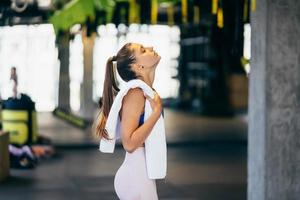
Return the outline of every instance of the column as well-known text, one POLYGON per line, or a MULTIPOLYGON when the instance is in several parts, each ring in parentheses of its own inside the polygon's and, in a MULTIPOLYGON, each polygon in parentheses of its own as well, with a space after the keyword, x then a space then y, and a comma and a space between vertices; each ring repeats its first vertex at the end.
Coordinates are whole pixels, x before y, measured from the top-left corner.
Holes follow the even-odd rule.
POLYGON ((250 81, 249 110, 248 160, 248 200, 295 200, 300 199, 300 38, 300 1, 296 0, 276 0, 272 1, 262 0, 257 1, 256 11, 252 12, 251 16, 252 34, 252 51, 250 81))
POLYGON ((94 42, 96 35, 96 33, 91 33, 91 35, 87 36, 86 32, 86 28, 84 27, 82 31, 83 50, 84 58, 84 66, 83 83, 81 87, 81 107, 80 112, 83 117, 90 120, 93 119, 96 107, 96 103, 93 102, 93 54, 94 42))
POLYGON ((68 33, 63 33, 65 34, 59 34, 57 37, 58 55, 60 62, 59 84, 58 107, 68 109, 70 109, 70 88, 69 67, 69 42, 70 42, 68 33))

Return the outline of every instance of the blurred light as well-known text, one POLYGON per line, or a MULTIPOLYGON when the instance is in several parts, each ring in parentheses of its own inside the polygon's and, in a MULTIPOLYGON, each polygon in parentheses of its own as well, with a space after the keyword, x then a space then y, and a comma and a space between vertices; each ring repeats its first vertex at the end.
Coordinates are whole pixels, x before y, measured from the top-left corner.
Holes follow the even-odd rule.
MULTIPOLYGON (((244 27, 244 45, 243 54, 244 58, 248 59, 249 61, 251 58, 251 28, 250 24, 245 24, 244 27)), ((251 69, 250 63, 245 66, 245 70, 247 74, 249 74, 251 69)))
POLYGON ((37 0, 38 6, 38 7, 43 9, 50 8, 52 4, 52 0, 37 0))
POLYGON ((124 24, 120 24, 119 23, 118 28, 119 33, 123 34, 127 32, 127 26, 124 24))
POLYGON ((168 8, 168 7, 173 5, 173 3, 171 2, 163 2, 158 5, 163 8, 168 8))
POLYGON ((144 24, 140 26, 140 31, 146 33, 148 33, 148 27, 150 27, 146 24, 144 24))
POLYGON ((71 82, 70 83, 70 106, 73 111, 79 111, 80 109, 80 87, 81 87, 80 83, 73 81, 71 82))
POLYGON ((100 36, 102 36, 106 35, 106 26, 104 25, 100 25, 99 27, 98 25, 97 31, 100 36))
POLYGON ((250 24, 245 24, 244 27, 244 49, 243 53, 245 58, 248 59, 252 58, 251 57, 251 28, 250 24))
POLYGON ((57 50, 55 46, 55 36, 53 26, 49 24, 43 24, 39 25, 22 25, 7 27, 9 26, 0 27, 0 90, 1 96, 4 100, 10 96, 10 92, 8 88, 10 73, 10 68, 14 65, 17 69, 19 88, 19 92, 28 94, 36 103, 36 109, 39 111, 51 111, 56 107, 58 98, 58 80, 59 64, 57 56, 57 50))
POLYGON ((11 9, 17 12, 21 12, 25 11, 28 6, 29 5, 33 4, 33 0, 11 0, 11 9))
POLYGON ((171 40, 175 42, 179 42, 180 38, 180 30, 178 26, 172 26, 170 29, 170 34, 171 40))
POLYGON ((173 68, 177 68, 179 64, 178 60, 174 60, 176 59, 170 61, 170 66, 173 68))
POLYGON ((70 56, 69 61, 70 61, 69 65, 70 85, 70 106, 73 111, 79 111, 80 107, 80 91, 81 85, 83 81, 83 71, 84 67, 83 60, 83 48, 82 37, 80 33, 77 33, 74 38, 70 43, 70 56))
POLYGON ((73 25, 70 29, 70 33, 74 34, 79 33, 81 29, 81 25, 80 24, 77 24, 73 25))
POLYGON ((250 64, 246 64, 244 68, 244 69, 248 75, 250 72, 250 64))
POLYGON ((114 36, 117 35, 118 31, 115 25, 116 24, 107 24, 106 26, 107 34, 112 35, 110 36, 114 36))
POLYGON ((129 28, 129 32, 134 33, 138 33, 139 31, 139 25, 137 24, 130 24, 129 28))
POLYGON ((101 29, 101 33, 105 33, 96 38, 95 41, 93 55, 93 101, 98 102, 99 97, 102 96, 104 79, 105 75, 106 63, 108 58, 116 54, 116 51, 118 47, 118 42, 117 37, 118 29, 120 29, 124 30, 127 28, 119 25, 117 30, 115 26, 116 25, 109 24, 105 25, 98 26, 98 30, 101 29))
POLYGON ((179 43, 177 43, 173 42, 172 44, 171 42, 170 49, 170 54, 171 58, 175 58, 175 59, 179 57, 180 53, 180 47, 179 43))

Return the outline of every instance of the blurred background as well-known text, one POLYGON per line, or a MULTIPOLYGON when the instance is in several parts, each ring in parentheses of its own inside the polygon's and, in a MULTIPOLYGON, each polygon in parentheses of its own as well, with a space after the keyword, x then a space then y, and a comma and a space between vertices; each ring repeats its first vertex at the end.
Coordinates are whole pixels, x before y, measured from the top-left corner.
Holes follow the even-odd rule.
POLYGON ((103 0, 0 0, 0 80, 1 122, 2 132, 0 136, 0 175, 0 199, 19 199, 21 194, 23 199, 117 199, 113 186, 113 179, 126 154, 119 141, 114 154, 108 155, 98 151, 99 140, 92 135, 92 124, 99 110, 98 102, 102 94, 106 60, 115 54, 126 42, 134 42, 153 47, 162 57, 157 69, 153 86, 163 99, 164 106, 168 152, 168 173, 166 179, 157 181, 158 194, 161 200, 224 199, 228 200, 247 199, 247 151, 248 75, 251 69, 249 64, 251 32, 249 13, 256 11, 256 0, 103 0))

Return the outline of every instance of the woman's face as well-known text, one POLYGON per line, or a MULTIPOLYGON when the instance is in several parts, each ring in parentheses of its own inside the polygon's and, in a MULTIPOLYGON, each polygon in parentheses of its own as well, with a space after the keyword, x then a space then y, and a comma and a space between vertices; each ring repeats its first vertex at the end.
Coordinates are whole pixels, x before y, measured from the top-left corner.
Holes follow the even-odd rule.
POLYGON ((156 67, 161 58, 153 49, 153 47, 144 47, 143 45, 135 43, 134 42, 131 46, 132 50, 133 49, 136 60, 136 64, 140 67, 142 66, 146 69, 156 67))

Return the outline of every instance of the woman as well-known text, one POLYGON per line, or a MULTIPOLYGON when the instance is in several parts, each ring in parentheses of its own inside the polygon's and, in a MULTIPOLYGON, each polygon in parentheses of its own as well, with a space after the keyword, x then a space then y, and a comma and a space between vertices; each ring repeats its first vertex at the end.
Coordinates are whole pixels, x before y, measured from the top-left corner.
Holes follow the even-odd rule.
POLYGON ((12 94, 13 98, 15 98, 20 97, 20 93, 18 96, 18 90, 17 92, 18 86, 18 78, 16 70, 16 67, 12 67, 11 70, 11 74, 10 78, 12 90, 12 94))
MULTIPOLYGON (((162 100, 156 92, 153 99, 144 95, 142 89, 138 88, 132 88, 124 97, 122 103, 122 107, 119 113, 121 124, 121 141, 126 153, 124 161, 116 173, 114 180, 114 187, 118 197, 122 200, 154 200, 158 199, 156 187, 155 179, 149 179, 147 175, 145 159, 145 151, 144 142, 162 113, 162 100), (152 113, 146 121, 143 121, 144 105, 147 97, 152 107, 152 113)), ((105 129, 105 124, 115 95, 119 90, 115 81, 113 62, 116 62, 117 70, 121 78, 125 81, 129 81, 135 79, 139 79, 143 81, 152 88, 155 75, 155 70, 161 58, 151 47, 144 47, 143 45, 134 43, 127 43, 119 51, 116 56, 111 57, 107 62, 103 93, 101 105, 101 111, 102 116, 97 126, 96 132, 98 136, 108 139, 108 134, 105 129)))

